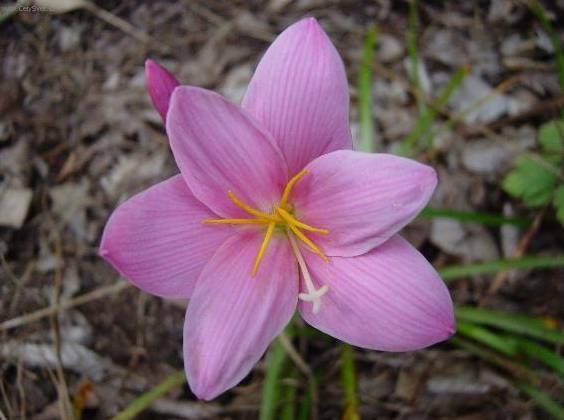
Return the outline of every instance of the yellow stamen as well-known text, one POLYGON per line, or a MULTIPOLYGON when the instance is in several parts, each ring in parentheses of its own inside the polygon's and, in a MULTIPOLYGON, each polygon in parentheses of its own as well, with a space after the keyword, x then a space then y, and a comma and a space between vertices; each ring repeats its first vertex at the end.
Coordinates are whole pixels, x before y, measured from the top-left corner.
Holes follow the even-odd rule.
POLYGON ((255 219, 204 219, 201 223, 208 224, 230 224, 235 225, 256 224, 262 224, 266 225, 272 222, 270 220, 257 218, 255 219))
POLYGON ((234 193, 228 190, 228 196, 235 205, 243 210, 249 214, 259 218, 265 219, 276 222, 280 222, 280 218, 274 216, 260 211, 253 208, 236 197, 234 193))
POLYGON ((288 223, 288 228, 295 234, 297 238, 304 242, 309 248, 322 258, 325 262, 326 262, 330 261, 328 259, 318 247, 308 238, 294 225, 290 223, 288 223))
POLYGON ((292 224, 301 229, 321 234, 328 234, 330 230, 324 229, 316 228, 301 222, 295 218, 289 213, 285 210, 279 207, 276 210, 280 215, 288 224, 292 224))
POLYGON ((252 272, 252 276, 255 276, 258 269, 259 265, 263 258, 270 240, 273 234, 276 223, 274 222, 270 222, 265 233, 263 240, 255 260, 254 266, 252 272))
POLYGON ((283 192, 282 198, 280 202, 280 207, 284 208, 286 207, 289 196, 293 187, 302 177, 308 173, 308 169, 303 169, 303 170, 299 172, 293 177, 290 180, 287 184, 283 192))

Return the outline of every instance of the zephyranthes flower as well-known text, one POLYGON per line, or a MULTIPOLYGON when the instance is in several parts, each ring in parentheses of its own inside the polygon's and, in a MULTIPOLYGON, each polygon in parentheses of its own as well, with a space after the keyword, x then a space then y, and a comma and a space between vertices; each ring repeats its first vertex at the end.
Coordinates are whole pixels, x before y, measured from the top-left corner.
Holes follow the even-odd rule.
POLYGON ((416 249, 396 233, 417 215, 429 199, 437 183, 435 170, 412 160, 385 154, 369 154, 352 151, 350 130, 348 124, 348 84, 340 56, 315 19, 309 18, 290 26, 274 41, 260 62, 240 108, 217 94, 197 87, 179 86, 175 78, 154 62, 147 62, 148 88, 156 107, 166 121, 166 129, 180 174, 150 188, 125 202, 112 214, 103 234, 100 253, 124 276, 144 291, 163 297, 190 298, 184 329, 184 353, 186 373, 191 389, 201 399, 210 399, 241 382, 297 310, 308 324, 339 339, 364 348, 389 351, 415 350, 446 339, 454 330, 452 303, 448 291, 434 269, 416 249))

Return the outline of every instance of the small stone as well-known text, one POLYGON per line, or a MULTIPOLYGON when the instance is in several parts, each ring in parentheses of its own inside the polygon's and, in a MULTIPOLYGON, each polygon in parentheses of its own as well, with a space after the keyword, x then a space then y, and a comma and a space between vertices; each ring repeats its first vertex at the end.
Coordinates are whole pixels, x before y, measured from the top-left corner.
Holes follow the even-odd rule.
POLYGON ((27 188, 11 188, 4 190, 0 190, 0 225, 17 229, 21 228, 26 217, 31 203, 33 193, 31 189, 27 188))

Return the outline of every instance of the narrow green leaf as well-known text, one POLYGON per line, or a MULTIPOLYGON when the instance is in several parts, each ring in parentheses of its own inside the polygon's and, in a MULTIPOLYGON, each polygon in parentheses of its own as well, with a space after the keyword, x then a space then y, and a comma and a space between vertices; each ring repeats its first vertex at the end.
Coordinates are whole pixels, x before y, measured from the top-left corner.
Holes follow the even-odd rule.
POLYGON ((537 0, 530 0, 528 3, 531 10, 537 18, 550 38, 552 44, 555 52, 556 63, 561 90, 564 91, 564 54, 559 35, 554 29, 546 14, 542 4, 537 0))
POLYGON ((496 333, 471 323, 457 320, 457 332, 461 335, 465 336, 483 344, 509 357, 525 356, 539 361, 551 368, 557 373, 564 376, 564 358, 560 356, 544 346, 522 337, 496 333))
POLYGON ((502 357, 493 352, 483 348, 467 340, 456 337, 452 337, 449 342, 462 348, 488 362, 498 366, 506 370, 519 379, 519 380, 513 383, 520 389, 532 397, 537 405, 558 419, 564 419, 563 415, 564 411, 562 407, 557 404, 550 396, 529 382, 539 383, 539 379, 535 372, 502 357))
MULTIPOLYGON (((438 110, 442 109, 448 101, 453 92, 458 88, 469 71, 466 67, 461 67, 455 72, 446 85, 439 93, 438 97, 434 100, 431 106, 426 106, 421 112, 419 117, 411 131, 401 140, 401 151, 411 151, 416 144, 418 139, 422 139, 427 135, 429 130, 438 113, 438 110)), ((429 137, 420 148, 422 150, 431 145, 432 137, 429 137)))
MULTIPOLYGON (((265 378, 263 384, 261 404, 259 414, 259 420, 269 420, 274 418, 280 398, 281 391, 280 380, 287 356, 284 348, 279 340, 275 340, 272 344, 268 352, 266 364, 267 368, 265 378)), ((291 338, 291 326, 289 325, 284 332, 291 338)))
POLYGON ((551 368, 560 375, 564 376, 564 358, 544 346, 521 337, 515 337, 514 339, 520 352, 531 358, 538 360, 551 368))
POLYGON ((355 370, 353 349, 349 344, 343 343, 342 345, 341 360, 341 381, 343 388, 345 399, 345 408, 343 416, 343 420, 359 420, 358 407, 357 387, 356 370, 355 370))
POLYGON ((490 347, 504 354, 504 355, 514 357, 517 353, 518 347, 516 342, 509 337, 501 336, 486 329, 463 321, 457 321, 457 333, 461 334, 490 347))
POLYGON ((372 86, 374 53, 377 37, 377 32, 376 28, 370 28, 365 35, 362 56, 358 78, 358 94, 359 108, 360 130, 359 146, 361 151, 370 152, 374 152, 374 134, 373 111, 372 86))
POLYGON ((309 420, 312 416, 312 412, 313 388, 315 385, 314 383, 310 383, 306 390, 301 403, 299 409, 297 420, 309 420))
MULTIPOLYGON (((292 383, 284 386, 282 390, 282 404, 280 416, 280 420, 294 420, 296 417, 296 411, 295 407, 297 390, 297 386, 292 383)), ((297 380, 297 370, 293 362, 288 368, 288 378, 292 380, 297 380)))
MULTIPOLYGON (((418 92, 420 90, 420 84, 418 66, 417 39, 418 39, 418 0, 410 0, 409 3, 408 30, 406 34, 406 41, 409 63, 409 77, 418 92)), ((424 101, 420 97, 416 97, 417 105, 420 113, 422 114, 427 107, 424 101)))
POLYGON ((450 209, 431 208, 427 207, 420 213, 420 217, 429 218, 443 217, 458 220, 462 222, 469 222, 494 226, 511 225, 519 227, 526 227, 530 224, 530 220, 526 218, 516 217, 505 217, 501 215, 490 213, 471 211, 465 211, 450 209))
POLYGON ((564 267, 564 255, 558 256, 530 256, 518 258, 511 258, 479 263, 464 265, 454 265, 441 268, 439 272, 444 280, 451 280, 459 278, 502 271, 512 269, 543 269, 564 267))
POLYGON ((552 399, 551 396, 546 393, 538 388, 530 384, 525 382, 520 381, 514 383, 519 389, 530 396, 534 400, 536 404, 556 419, 560 420, 564 420, 564 408, 552 399))
POLYGON ((544 341, 562 344, 564 341, 564 331, 554 329, 552 323, 542 319, 520 314, 513 314, 487 309, 464 306, 456 306, 455 311, 457 320, 467 322, 490 326, 514 333, 526 335, 537 338, 544 341))
POLYGON ((114 416, 112 420, 126 420, 133 419, 150 406, 154 402, 165 395, 172 389, 182 386, 185 382, 185 372, 183 370, 169 376, 162 382, 132 401, 127 407, 115 416, 114 416))
POLYGON ((537 373, 520 364, 514 362, 506 358, 491 350, 485 348, 467 339, 456 336, 449 338, 449 343, 453 344, 464 349, 470 353, 494 365, 498 366, 508 372, 515 377, 536 383, 540 382, 540 379, 537 373))

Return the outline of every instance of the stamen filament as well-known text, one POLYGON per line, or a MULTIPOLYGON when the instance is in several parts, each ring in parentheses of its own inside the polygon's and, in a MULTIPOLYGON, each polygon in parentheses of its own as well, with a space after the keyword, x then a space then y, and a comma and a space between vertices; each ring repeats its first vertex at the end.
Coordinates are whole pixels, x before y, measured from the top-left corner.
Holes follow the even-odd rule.
POLYGON ((246 219, 204 219, 201 223, 208 224, 231 224, 235 225, 256 224, 268 224, 272 221, 265 219, 258 218, 252 219, 246 219))
POLYGON ((303 170, 299 172, 293 177, 290 180, 287 184, 283 192, 283 194, 280 203, 280 207, 286 208, 284 207, 286 207, 289 196, 293 187, 302 177, 308 173, 308 169, 303 169, 303 170))
POLYGON ((264 237, 257 255, 252 272, 252 276, 255 276, 258 269, 259 265, 263 258, 270 240, 273 234, 276 223, 274 222, 270 222, 265 233, 264 237))
POLYGON ((276 209, 280 215, 287 223, 292 224, 301 229, 321 234, 328 234, 330 230, 324 229, 316 228, 306 224, 298 220, 285 210, 280 207, 276 209))
POLYGON ((234 193, 228 190, 228 196, 233 203, 237 206, 249 214, 255 216, 259 218, 266 219, 273 222, 281 222, 280 218, 274 216, 257 210, 253 208, 236 197, 234 193))
POLYGON ((312 311, 314 314, 318 313, 321 307, 321 298, 329 289, 328 285, 322 285, 319 289, 315 289, 315 285, 314 285, 304 259, 300 251, 296 240, 292 234, 288 231, 288 237, 302 274, 307 291, 307 293, 299 293, 299 299, 313 304, 312 311))
POLYGON ((318 255, 326 262, 328 262, 328 259, 318 247, 308 238, 294 225, 290 223, 286 224, 290 230, 302 241, 313 251, 318 255))

